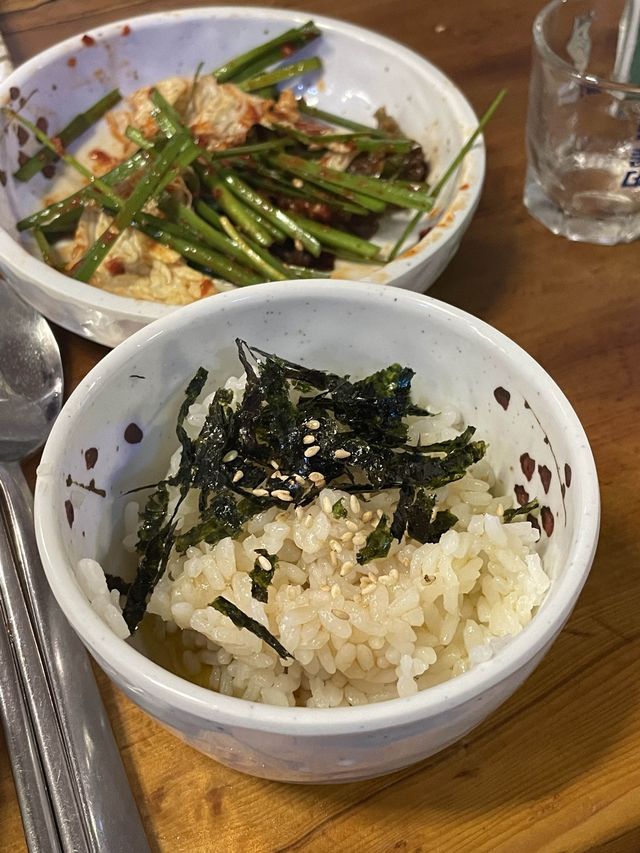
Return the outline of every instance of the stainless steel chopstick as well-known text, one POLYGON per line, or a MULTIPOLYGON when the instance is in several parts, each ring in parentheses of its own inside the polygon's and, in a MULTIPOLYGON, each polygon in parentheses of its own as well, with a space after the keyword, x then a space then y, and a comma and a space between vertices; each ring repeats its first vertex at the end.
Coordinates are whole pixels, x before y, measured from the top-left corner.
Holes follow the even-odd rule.
POLYGON ((67 764, 77 797, 77 807, 81 813, 88 849, 93 852, 108 853, 124 850, 134 853, 146 853, 149 847, 122 763, 85 649, 71 628, 52 595, 39 559, 35 542, 30 504, 30 494, 17 464, 9 466, 0 466, 0 495, 3 500, 15 558, 45 671, 48 675, 50 693, 65 747, 67 764))
POLYGON ((0 709, 7 748, 12 766, 15 785, 20 807, 26 840, 30 851, 50 851, 54 853, 63 853, 41 761, 37 742, 7 628, 8 624, 3 602, 0 597, 0 687, 0 709))
POLYGON ((89 853, 83 817, 78 805, 78 800, 50 686, 19 576, 14 538, 11 531, 11 514, 0 467, 0 589, 7 632, 37 743, 41 764, 63 849, 80 853, 89 853))

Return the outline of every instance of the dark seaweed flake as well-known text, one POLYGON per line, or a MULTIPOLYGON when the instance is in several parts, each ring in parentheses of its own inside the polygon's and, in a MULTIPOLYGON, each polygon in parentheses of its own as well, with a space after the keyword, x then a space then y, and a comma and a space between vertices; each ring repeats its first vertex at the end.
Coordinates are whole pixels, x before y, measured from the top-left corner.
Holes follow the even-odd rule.
POLYGON ((539 508, 539 503, 537 499, 535 499, 528 502, 523 505, 505 510, 503 517, 505 523, 511 522, 511 521, 519 516, 526 516, 539 508))
POLYGON ((276 651, 280 658, 288 661, 294 658, 279 642, 268 629, 258 622, 244 613, 234 604, 222 596, 218 596, 211 604, 212 607, 230 619, 237 628, 245 628, 265 642, 276 651))
POLYGON ((250 577, 252 582, 251 593, 253 597, 262 602, 267 602, 268 598, 268 587, 272 580, 278 561, 278 557, 269 553, 264 549, 257 549, 255 553, 269 561, 271 568, 266 570, 261 564, 258 557, 255 562, 254 568, 250 573, 250 577))
POLYGON ((358 564, 363 565, 375 559, 387 557, 393 538, 386 515, 382 515, 376 527, 367 537, 365 544, 359 552, 356 557, 358 564))

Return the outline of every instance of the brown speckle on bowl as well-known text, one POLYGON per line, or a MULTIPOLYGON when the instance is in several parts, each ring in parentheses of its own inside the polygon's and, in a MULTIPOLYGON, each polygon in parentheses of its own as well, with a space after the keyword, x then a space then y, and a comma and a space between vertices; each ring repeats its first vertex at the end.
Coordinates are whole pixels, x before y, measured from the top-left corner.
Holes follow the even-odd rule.
POLYGON ((92 47, 96 45, 96 40, 91 36, 87 34, 82 36, 81 40, 84 46, 88 47, 92 47))
POLYGON ((528 454, 530 453, 524 452, 520 457, 520 465, 523 473, 528 481, 532 481, 531 480, 535 471, 535 460, 528 454))
POLYGON ((506 411, 508 408, 510 400, 510 393, 506 389, 499 385, 494 391, 494 396, 496 400, 502 408, 506 411))
POLYGON ((72 68, 76 66, 77 64, 77 60, 76 58, 72 56, 67 59, 67 63, 68 67, 72 68))
POLYGON ((73 485, 92 493, 100 497, 106 497, 106 490, 96 486, 95 479, 92 478, 88 484, 81 483, 73 479, 69 473, 66 479, 67 488, 73 485))
POLYGON ((48 120, 43 116, 37 117, 36 125, 42 132, 47 133, 48 129, 48 120))
POLYGON ((48 164, 42 168, 42 174, 48 179, 52 178, 55 174, 55 164, 48 164))
POLYGON ((552 474, 551 470, 545 465, 538 465, 538 472, 546 495, 548 493, 551 480, 552 474))
POLYGON ((91 447, 85 451, 84 456, 87 470, 90 470, 94 468, 98 458, 99 453, 97 448, 91 447))
POLYGON ((67 499, 64 504, 67 520, 70 528, 72 528, 74 520, 74 508, 71 500, 67 499))
POLYGON ((18 87, 12 86, 9 91, 9 95, 11 100, 17 100, 20 96, 20 90, 18 87))
POLYGON ((30 135, 26 128, 19 124, 16 128, 16 135, 20 146, 24 146, 28 142, 30 135))
POLYGON ((570 465, 566 462, 564 466, 564 471, 566 487, 569 488, 571 485, 572 475, 572 471, 570 465))
POLYGON ((554 528, 554 517, 552 512, 548 506, 543 506, 541 509, 541 514, 540 514, 542 526, 547 536, 550 537, 552 535, 554 528))
POLYGON ((127 36, 131 33, 131 29, 129 25, 125 24, 122 29, 121 34, 121 35, 126 37, 127 36))
POLYGON ((6 186, 7 180, 6 172, 4 170, 0 170, 0 185, 5 186, 6 186))
POLYGON ((18 160, 19 166, 23 166, 29 159, 28 155, 23 151, 21 150, 18 154, 18 160))
POLYGON ((529 502, 529 495, 524 486, 516 484, 514 487, 514 491, 518 505, 523 506, 529 502))
POLYGON ((136 444, 141 442, 143 438, 143 432, 139 426, 134 423, 130 423, 126 428, 124 432, 124 437, 126 441, 130 444, 136 444))

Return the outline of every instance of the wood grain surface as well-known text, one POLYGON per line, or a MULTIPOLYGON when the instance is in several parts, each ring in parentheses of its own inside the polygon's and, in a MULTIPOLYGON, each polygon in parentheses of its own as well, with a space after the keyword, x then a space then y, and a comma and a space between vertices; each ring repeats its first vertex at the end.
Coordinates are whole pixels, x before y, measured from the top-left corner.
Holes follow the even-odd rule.
MULTIPOLYGON (((144 715, 98 672, 99 682, 152 848, 157 851, 358 851, 416 853, 472 851, 522 851, 630 853, 640 850, 640 564, 637 505, 640 488, 640 382, 640 248, 638 244, 611 248, 574 244, 549 234, 528 216, 521 202, 525 163, 524 138, 532 20, 541 4, 536 0, 299 0, 269 4, 335 16, 381 31, 428 57, 457 82, 480 113, 501 85, 510 92, 488 131, 488 172, 481 205, 456 258, 429 293, 477 315, 515 339, 547 369, 572 401, 592 443, 600 476, 603 504, 601 543, 593 569, 571 621, 534 675, 494 716, 459 743, 420 764, 383 779, 335 787, 299 787, 248 778, 214 763, 176 740, 144 715)), ((66 36, 107 21, 177 5, 153 0, 0 0, 0 28, 17 63, 66 36)), ((19 813, 5 749, 0 746, 0 850, 24 851, 19 813)), ((59 330, 69 391, 106 350, 59 330)))

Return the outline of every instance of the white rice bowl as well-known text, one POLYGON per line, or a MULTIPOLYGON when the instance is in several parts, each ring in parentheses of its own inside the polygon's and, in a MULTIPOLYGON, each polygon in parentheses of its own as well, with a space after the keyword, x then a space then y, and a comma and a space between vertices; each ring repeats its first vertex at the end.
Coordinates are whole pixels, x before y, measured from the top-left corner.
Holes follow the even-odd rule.
MULTIPOLYGON (((397 489, 361 499, 328 487, 306 507, 271 508, 248 521, 237 541, 226 537, 213 546, 202 542, 182 554, 172 551, 166 572, 151 595, 143 628, 151 657, 177 674, 224 694, 273 705, 321 708, 361 705, 410 695, 447 680, 491 658, 497 647, 521 631, 531 620, 551 583, 535 550, 540 531, 528 521, 504 522, 503 511, 512 506, 512 497, 502 494, 490 464, 485 459, 470 467, 463 478, 437 490, 437 509, 449 509, 459 520, 436 544, 423 544, 405 535, 400 543, 394 539, 387 557, 359 565, 355 556, 383 513, 391 517, 398 497, 397 489), (285 661, 254 633, 237 627, 210 603, 220 595, 267 628, 292 655, 285 661), (261 549, 279 558, 265 604, 252 597, 250 573, 261 549), (331 508, 341 498, 346 516, 335 519, 331 508)), ((118 592, 108 590, 103 570, 94 559, 80 559, 75 574, 92 607, 120 638, 129 636, 118 592)), ((428 443, 455 438, 464 426, 455 410, 445 410, 428 418, 411 418, 410 441, 428 443)), ((188 529, 199 520, 196 490, 192 490, 178 511, 178 529, 188 529)), ((125 511, 125 548, 135 552, 139 505, 131 501, 125 511)), ((193 438, 199 433, 213 394, 192 406, 185 425, 193 438)), ((238 399, 245 382, 233 377, 226 383, 238 399)), ((181 448, 173 454, 168 473, 177 471, 181 448)))

